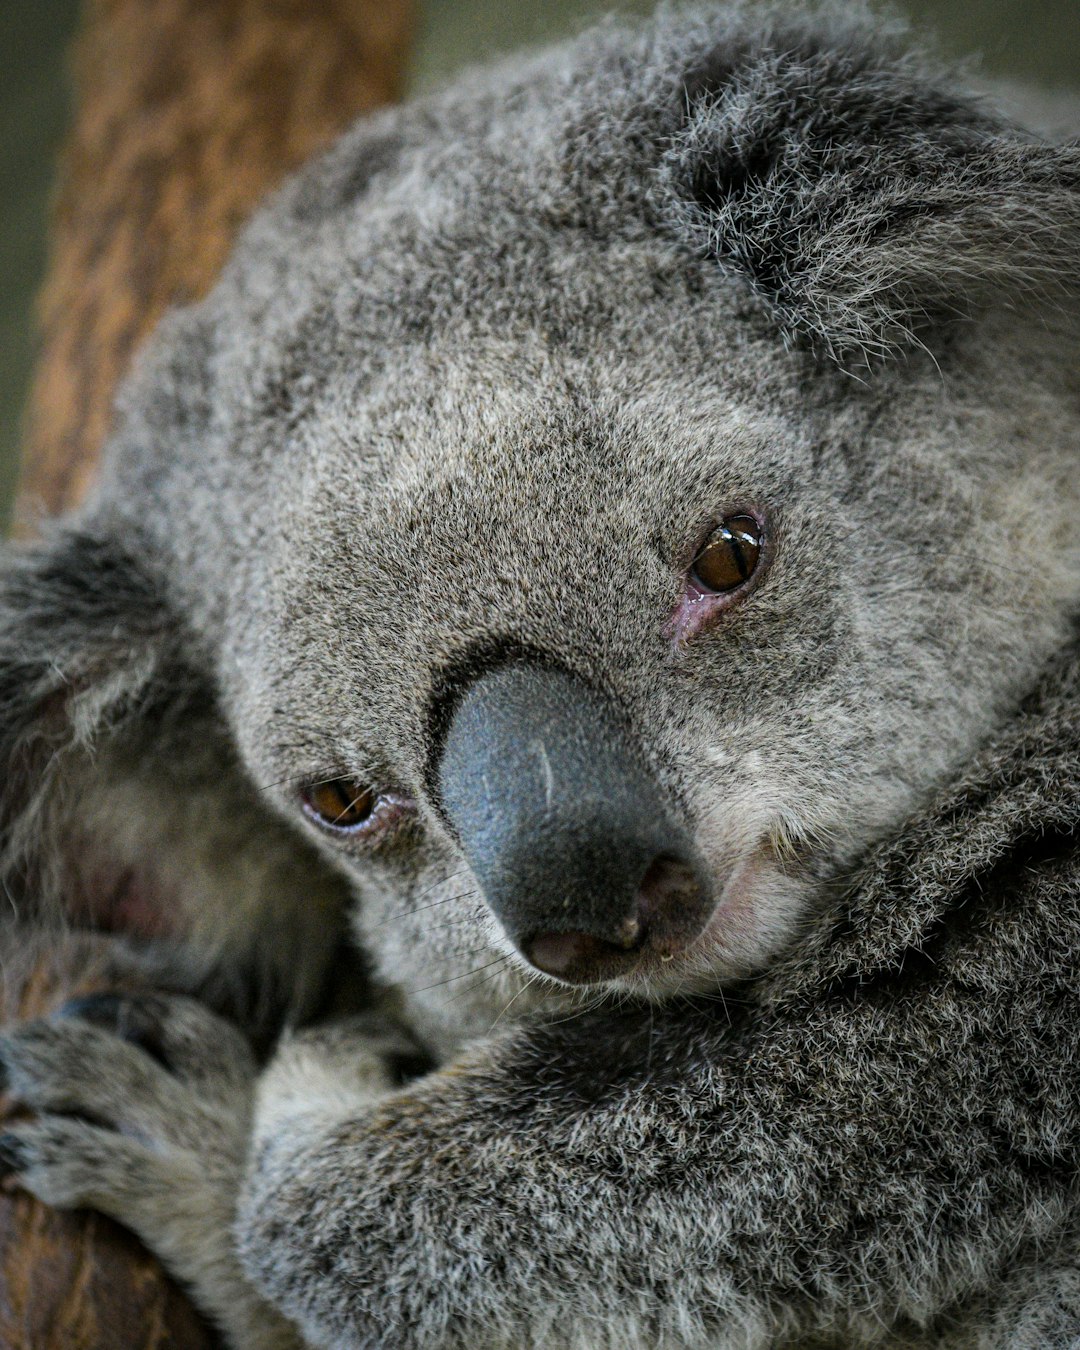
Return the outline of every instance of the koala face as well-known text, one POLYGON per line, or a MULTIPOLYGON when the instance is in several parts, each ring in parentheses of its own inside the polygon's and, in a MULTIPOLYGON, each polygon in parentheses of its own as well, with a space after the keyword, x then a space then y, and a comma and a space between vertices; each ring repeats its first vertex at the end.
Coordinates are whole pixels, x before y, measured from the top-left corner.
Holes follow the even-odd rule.
MULTIPOLYGON (((1015 482, 1015 437, 1033 408, 986 409, 989 382, 958 398, 929 367, 868 392, 812 370, 774 343, 731 347, 716 332, 733 324, 714 288, 674 285, 653 304, 635 296, 633 318, 658 340, 635 360, 626 335, 607 320, 566 359, 529 333, 513 348, 504 330, 489 349, 473 334, 413 354, 351 423, 355 439, 311 457, 278 521, 271 556, 231 633, 237 737, 253 770, 356 874, 363 936, 395 978, 467 990, 473 970, 500 994, 537 969, 568 983, 604 981, 657 996, 711 987, 754 970, 790 938, 832 882, 970 752, 1061 639, 1076 580, 1074 544, 1045 566, 1025 567, 1022 556, 1057 515, 1051 453, 1023 484, 1015 482), (380 444, 394 399, 409 406, 408 444, 380 444), (358 482, 349 461, 374 444, 382 466, 358 482), (741 561, 724 534, 741 534, 741 561)), ((619 256, 609 288, 627 296, 646 259, 619 256)), ((344 414, 321 409, 311 428, 345 426, 344 414)))
POLYGON ((252 782, 352 878, 360 935, 387 978, 407 990, 435 1040, 490 1024, 492 1011, 609 988, 658 999, 750 975, 793 938, 870 843, 896 828, 1013 706, 1066 635, 1080 592, 1080 549, 1071 463, 1078 421, 1074 326, 1067 306, 1034 313, 1020 297, 1033 269, 1057 279, 1075 215, 1076 152, 1037 145, 856 25, 752 23, 743 15, 713 10, 601 35, 359 129, 256 220, 216 293, 168 326, 129 393, 93 518, 100 530, 143 538, 252 782), (1063 224, 1032 239, 1026 224, 1057 207, 1063 224))

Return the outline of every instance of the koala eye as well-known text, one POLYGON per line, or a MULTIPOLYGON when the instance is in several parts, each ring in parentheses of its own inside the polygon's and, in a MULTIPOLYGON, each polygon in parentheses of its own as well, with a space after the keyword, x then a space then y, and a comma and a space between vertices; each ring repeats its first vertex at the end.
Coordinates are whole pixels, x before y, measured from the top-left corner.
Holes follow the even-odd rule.
POLYGON ((749 580, 756 570, 761 556, 763 543, 761 526, 755 518, 747 515, 738 515, 724 519, 712 532, 694 559, 690 570, 692 579, 704 592, 721 593, 733 591, 749 580))
POLYGON ((299 800, 306 815, 322 828, 339 835, 361 836, 366 844, 377 845, 394 835, 416 815, 416 802, 406 794, 388 790, 379 792, 347 776, 319 781, 302 787, 299 800))
POLYGON ((301 793, 301 802, 306 813, 324 827, 341 832, 351 832, 359 829, 369 821, 376 809, 377 797, 373 790, 347 778, 341 778, 316 783, 305 787, 301 793))

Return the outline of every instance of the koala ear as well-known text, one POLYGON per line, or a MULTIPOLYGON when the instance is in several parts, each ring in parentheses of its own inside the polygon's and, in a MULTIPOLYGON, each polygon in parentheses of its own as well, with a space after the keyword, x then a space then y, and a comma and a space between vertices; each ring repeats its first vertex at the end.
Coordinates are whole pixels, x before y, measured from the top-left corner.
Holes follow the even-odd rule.
POLYGON ((41 899, 50 888, 41 868, 41 834, 69 758, 80 750, 87 753, 104 730, 120 725, 150 684, 168 627, 163 604, 154 583, 116 540, 89 531, 61 527, 47 542, 7 553, 0 572, 0 860, 8 896, 19 908, 32 890, 41 899))
MULTIPOLYGON (((397 165, 408 140, 409 113, 393 108, 367 115, 359 120, 326 150, 312 159, 277 191, 275 215, 287 220, 293 229, 319 224, 337 213, 350 210, 364 198, 377 178, 397 165)), ((270 224, 263 214, 254 221, 255 231, 270 224)))
POLYGON ((171 983, 192 989, 257 1030, 314 1007, 345 931, 343 884, 300 837, 273 815, 240 762, 208 674, 199 670, 192 641, 138 543, 82 527, 61 527, 49 541, 0 560, 0 880, 5 896, 4 925, 76 926, 124 934, 130 951, 171 983))
POLYGON ((989 301, 1055 297, 1076 289, 1080 240, 1080 147, 1043 144, 997 116, 914 57, 882 50, 882 42, 857 25, 824 38, 774 30, 739 52, 727 47, 686 80, 686 118, 662 165, 667 210, 697 249, 741 271, 772 308, 787 338, 842 362, 871 360, 917 342, 926 325, 963 317, 989 301))
POLYGON ((89 735, 94 725, 114 714, 136 695, 150 675, 161 636, 168 631, 164 605, 153 582, 127 550, 105 535, 63 528, 45 543, 9 552, 0 569, 0 760, 10 772, 19 761, 34 757, 32 746, 40 738, 52 745, 61 721, 70 736, 89 735))

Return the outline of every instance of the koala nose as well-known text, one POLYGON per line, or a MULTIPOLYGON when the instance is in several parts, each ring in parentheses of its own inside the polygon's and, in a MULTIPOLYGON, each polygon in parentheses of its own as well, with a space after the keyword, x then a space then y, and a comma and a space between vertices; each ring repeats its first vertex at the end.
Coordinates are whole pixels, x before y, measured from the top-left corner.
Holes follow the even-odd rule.
POLYGON ((577 677, 538 665, 522 663, 502 666, 475 679, 459 699, 450 718, 437 774, 441 804, 490 907, 513 942, 537 968, 571 983, 593 982, 633 971, 648 957, 669 958, 697 936, 709 916, 710 904, 699 858, 628 735, 606 701, 577 677))
POLYGON ((693 869, 672 857, 660 857, 652 863, 639 883, 634 914, 620 923, 615 941, 578 930, 541 933, 523 943, 523 952, 538 969, 572 983, 583 983, 616 976, 633 968, 646 953, 669 959, 685 944, 677 931, 687 918, 702 907, 703 890, 693 869))

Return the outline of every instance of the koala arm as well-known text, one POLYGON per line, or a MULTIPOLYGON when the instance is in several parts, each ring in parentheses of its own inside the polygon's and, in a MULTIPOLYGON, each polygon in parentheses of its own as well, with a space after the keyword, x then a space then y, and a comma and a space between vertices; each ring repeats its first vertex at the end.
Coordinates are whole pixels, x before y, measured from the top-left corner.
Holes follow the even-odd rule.
POLYGON ((868 1346, 889 1335, 881 1315, 924 1326, 950 1304, 988 1288, 1036 1230, 1045 1235, 1063 1221, 1069 1202, 1034 1152, 1034 1122, 1010 1121, 995 1091, 995 1062, 1018 1033, 1001 1006, 944 982, 910 996, 824 997, 784 1013, 760 1011, 730 1029, 722 1006, 585 1015, 569 1023, 518 1029, 478 1047, 459 1062, 376 1102, 342 1090, 345 1043, 328 1052, 316 1039, 288 1047, 261 1082, 249 1165, 238 1208, 241 1259, 251 1279, 319 1346, 546 1347, 775 1346, 794 1334, 828 1333, 868 1346))
MULTIPOLYGON (((289 1037, 260 1077, 242 1037, 202 1006, 180 998, 82 1000, 60 1017, 22 1024, 0 1036, 0 1082, 37 1116, 0 1136, 0 1165, 49 1205, 97 1207, 137 1231, 242 1350, 311 1346, 544 1350, 770 1347, 821 1334, 848 1344, 948 1344, 958 1303, 980 1308, 981 1348, 1044 1344, 997 1331, 1004 1300, 1025 1316, 1030 1276, 1075 1265, 1075 1248, 1060 1256, 1076 1206, 1079 1102, 1080 1079, 1068 1064, 1078 1012, 1072 965, 1019 915, 1014 950, 951 963, 939 950, 932 976, 822 982, 787 1001, 588 1011, 569 1021, 515 1027, 402 1089, 392 1068, 414 1049, 394 1028, 364 1018, 289 1037), (1025 950, 1041 965, 1041 986, 1022 958, 1025 950)), ((1080 1308, 1056 1295, 1050 1302, 1073 1327, 1080 1308)))

